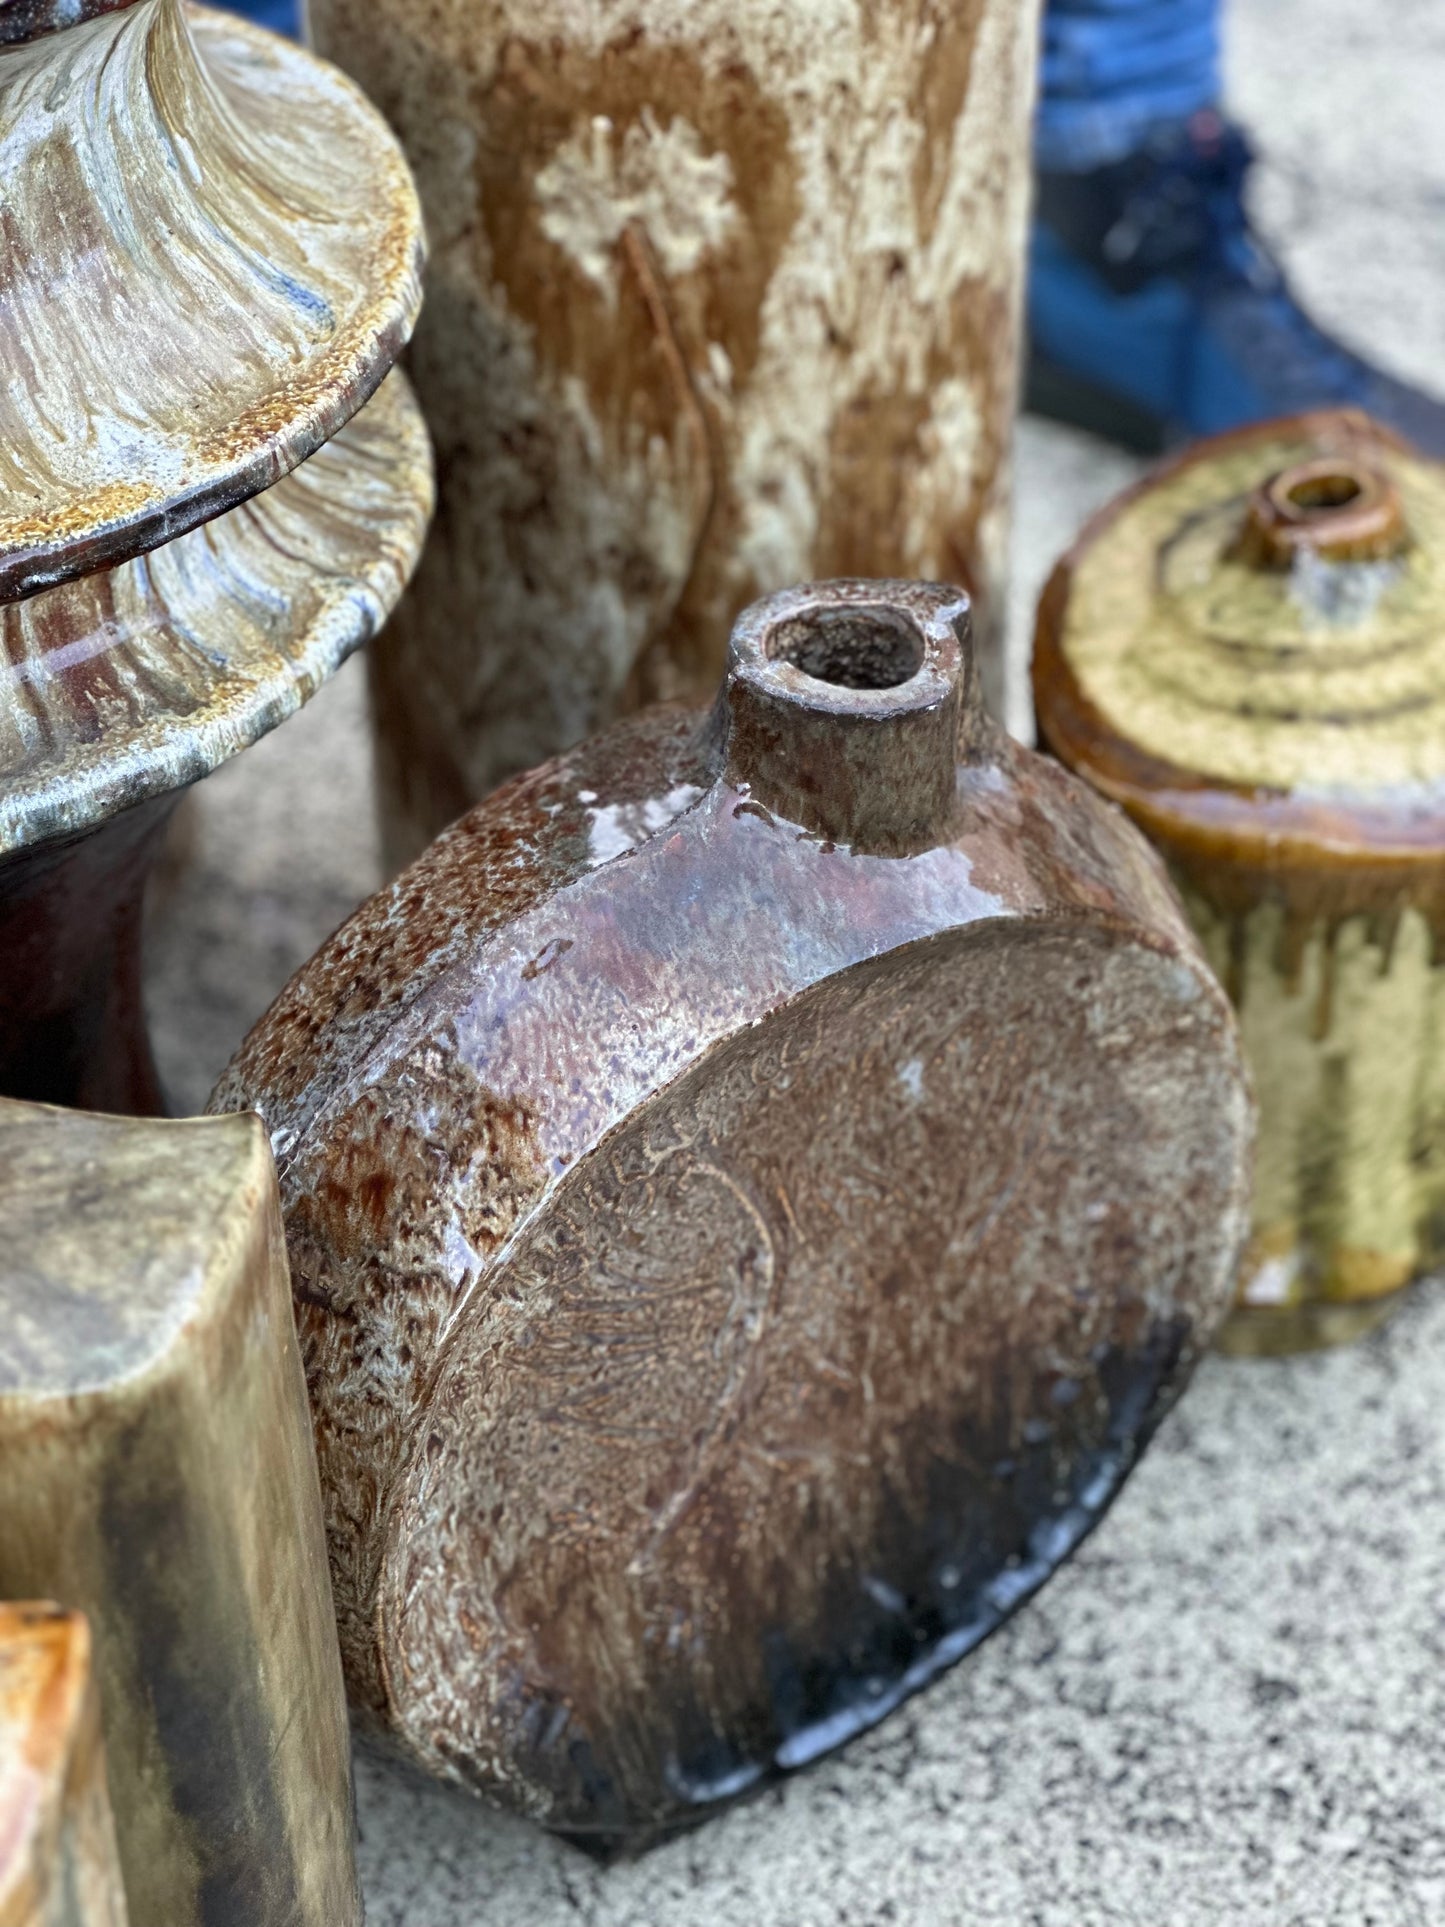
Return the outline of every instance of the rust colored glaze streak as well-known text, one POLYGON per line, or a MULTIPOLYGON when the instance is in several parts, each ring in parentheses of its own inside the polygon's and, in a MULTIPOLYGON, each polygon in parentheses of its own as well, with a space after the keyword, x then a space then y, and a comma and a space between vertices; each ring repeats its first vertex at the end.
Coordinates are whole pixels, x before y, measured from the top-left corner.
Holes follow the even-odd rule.
POLYGON ((92 1666, 90 1629, 85 1616, 44 1603, 0 1604, 0 1885, 0 1923, 5 1927, 127 1927, 127 1912, 108 1793, 98 1694, 92 1666))
POLYGON ((439 451, 439 523, 413 592, 371 664, 391 844, 399 861, 498 781, 650 697, 705 697, 720 675, 730 619, 751 596, 808 575, 917 573, 965 578, 993 627, 1004 554, 1037 8, 1032 0, 819 0, 784 8, 759 0, 637 0, 589 11, 554 0, 312 0, 316 44, 356 76, 395 126, 416 172, 432 242, 427 301, 411 364, 439 451))
POLYGON ((929 585, 844 581, 778 595, 745 612, 715 706, 651 710, 496 792, 351 920, 290 985, 243 1046, 211 1103, 262 1112, 276 1152, 321 1464, 344 1657, 355 1701, 419 1763, 586 1841, 637 1844, 844 1740, 969 1649, 1050 1573, 1100 1515, 1225 1305, 1245 1228, 1252 1117, 1234 1025, 1154 858, 1118 812, 1007 740, 982 709, 962 595, 929 585))

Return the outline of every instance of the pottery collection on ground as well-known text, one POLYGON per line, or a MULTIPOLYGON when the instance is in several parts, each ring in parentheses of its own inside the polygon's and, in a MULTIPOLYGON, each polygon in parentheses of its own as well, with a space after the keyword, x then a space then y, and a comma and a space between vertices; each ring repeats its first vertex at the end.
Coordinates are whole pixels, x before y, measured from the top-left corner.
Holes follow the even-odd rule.
POLYGON ((1355 1336, 1442 1252, 1445 1182, 1442 973, 1445 475, 1359 415, 1302 416, 1186 451, 1095 519, 1045 591, 1032 673, 1044 755, 1002 731, 1000 629, 1036 6, 851 8, 627 0, 598 22, 548 0, 311 0, 317 53, 183 0, 0 0, 0 1290, 0 1923, 12 1927, 360 1927, 348 1716, 408 1762, 599 1851, 638 1850, 846 1742, 971 1651, 1048 1579, 1103 1515, 1205 1349, 1282 1350, 1355 1336), (141 928, 145 885, 184 790, 278 725, 369 639, 381 813, 399 874, 321 945, 237 1048, 202 1117, 167 1121, 143 1020, 141 928), (431 267, 411 375, 393 367, 421 311, 424 208, 431 267))

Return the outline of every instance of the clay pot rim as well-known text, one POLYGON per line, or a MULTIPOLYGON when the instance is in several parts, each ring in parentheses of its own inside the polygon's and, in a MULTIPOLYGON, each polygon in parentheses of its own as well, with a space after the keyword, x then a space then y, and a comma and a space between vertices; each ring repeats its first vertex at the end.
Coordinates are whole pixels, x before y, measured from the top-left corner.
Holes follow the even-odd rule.
POLYGON ((1385 793, 1340 795, 1240 784, 1179 765, 1140 747, 1122 735, 1084 691, 1062 647, 1064 621, 1076 571, 1099 540, 1133 504, 1182 472, 1213 459, 1290 436, 1360 443, 1359 460, 1376 450, 1421 459, 1408 440, 1358 409, 1320 409, 1265 421, 1200 440, 1152 467, 1090 517, 1054 568, 1041 595, 1036 618, 1030 676, 1040 743, 1153 833, 1214 861, 1231 859, 1281 868, 1378 862, 1445 867, 1445 784, 1404 802, 1385 793))
POLYGON ((730 638, 727 673, 799 708, 842 716, 889 716, 929 709, 945 700, 966 671, 956 624, 965 623, 971 610, 968 595, 950 585, 915 583, 885 579, 851 578, 792 587, 753 603, 737 619, 730 638), (847 624, 872 630, 879 658, 891 655, 875 679, 856 679, 865 672, 856 661, 865 644, 859 636, 841 634, 847 624), (811 641, 840 668, 853 656, 853 673, 824 675, 797 660, 811 641), (827 630, 839 630, 839 646, 828 652, 827 630))
MULTIPOLYGON (((275 488, 278 505, 292 507, 319 482, 326 483, 324 509, 330 531, 344 525, 336 504, 340 485, 326 480, 349 464, 362 475, 375 469, 377 454, 360 442, 365 433, 380 431, 395 443, 396 505, 389 525, 357 508, 348 531, 352 542, 327 577, 325 592, 302 623, 288 597, 289 630, 282 636, 268 635, 265 660, 258 662, 241 652, 224 665, 188 715, 159 712, 116 731, 103 750, 71 762, 61 753, 18 775, 0 770, 0 859, 89 832, 136 806, 172 794, 203 777, 285 720, 376 631, 420 553, 434 498, 430 444, 418 404, 400 369, 391 371, 367 407, 325 447, 275 488)), ((73 600, 83 605, 108 578, 133 569, 152 570, 169 545, 89 579, 48 590, 35 602, 73 600)), ((225 543, 229 516, 175 538, 195 550, 225 543)), ((231 513, 266 520, 272 490, 231 513)), ((17 677, 0 650, 0 702, 17 677)), ((152 588, 146 599, 152 607, 159 601, 152 588)))
MULTIPOLYGON (((305 357, 278 360, 264 391, 240 393, 213 383, 185 428, 184 480, 177 483, 118 468, 45 490, 39 500, 0 518, 0 604, 21 600, 41 590, 107 568, 163 544, 271 486, 330 439, 371 396, 409 338, 419 311, 425 247, 420 207, 409 170, 393 133, 357 86, 307 48, 234 14, 176 0, 203 86, 211 84, 208 67, 222 48, 244 65, 260 62, 278 73, 299 117, 310 99, 324 94, 332 112, 347 117, 374 177, 373 218, 365 227, 337 222, 335 231, 354 254, 357 303, 305 357)), ((26 32, 21 44, 108 16, 169 6, 173 0, 80 0, 85 14, 26 32)), ((20 0, 53 15, 66 0, 20 0)), ((116 30, 149 33, 149 24, 139 20, 116 30)))

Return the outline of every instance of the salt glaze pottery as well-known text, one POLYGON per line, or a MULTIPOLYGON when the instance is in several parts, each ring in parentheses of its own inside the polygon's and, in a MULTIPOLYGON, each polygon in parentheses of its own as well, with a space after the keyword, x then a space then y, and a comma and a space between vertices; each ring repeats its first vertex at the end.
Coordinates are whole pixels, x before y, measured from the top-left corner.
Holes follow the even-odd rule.
POLYGON ((421 220, 405 162, 380 118, 347 79, 294 44, 224 13, 165 0, 5 0, 0 6, 0 98, 5 246, 0 268, 0 603, 155 547, 274 482, 331 436, 373 391, 408 335, 420 300, 421 220))
POLYGON ((254 1118, 165 1122, 109 1118, 0 1101, 0 1597, 58 1597, 88 1614, 93 1631, 120 1857, 134 1927, 359 1927, 349 1743, 318 1490, 271 1157, 254 1118))
POLYGON ((867 1726, 980 1640, 1049 1574, 1100 1516, 1227 1302, 1246 1223, 1251 1110, 1233 1019, 1146 844, 1066 773, 1011 744, 982 711, 963 596, 935 586, 844 581, 777 595, 742 615, 715 707, 654 709, 507 786, 460 821, 305 966, 244 1043, 211 1104, 260 1110, 275 1148, 321 1465, 344 1659, 355 1703, 419 1764, 584 1840, 637 1845, 867 1726))
POLYGON ((97 1692, 92 1670, 90 1629, 84 1615, 43 1603, 0 1604, 0 1927, 128 1927, 108 1791, 97 1692))
MULTIPOLYGON (((886 0, 860 7, 851 0, 618 0, 604 8, 538 0, 309 0, 314 43, 358 79, 398 132, 416 175, 432 245, 427 298, 410 364, 439 454, 439 519, 413 591, 370 659, 387 843, 398 865, 491 787, 654 696, 711 700, 734 615, 754 596, 812 576, 920 574, 966 581, 993 637, 1004 569, 1037 35, 1038 0, 886 0)), ((1001 658, 990 640, 983 665, 991 697, 1001 683, 1001 658)))
POLYGON ((398 372, 338 437, 275 488, 147 555, 0 609, 0 1089, 13 1096, 131 1113, 162 1108, 141 998, 141 916, 145 881, 182 788, 279 723, 385 620, 421 550, 431 502, 430 457, 421 417, 398 372))
POLYGON ((1445 903, 1445 473, 1356 413, 1325 413, 1264 425, 1208 443, 1157 471, 1101 513, 1052 576, 1040 609, 1033 681, 1042 738, 1064 761, 1125 807, 1164 852, 1207 952, 1237 1005, 1261 1107, 1254 1229, 1226 1342, 1239 1350, 1288 1349, 1352 1336, 1376 1321, 1415 1271, 1445 1255, 1445 903))

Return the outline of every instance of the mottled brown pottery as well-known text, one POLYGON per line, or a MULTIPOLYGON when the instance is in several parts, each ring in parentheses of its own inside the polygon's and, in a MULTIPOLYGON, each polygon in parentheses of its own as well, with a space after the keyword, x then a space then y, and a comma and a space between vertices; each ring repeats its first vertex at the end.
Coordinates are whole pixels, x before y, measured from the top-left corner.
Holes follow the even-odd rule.
MULTIPOLYGON (((1005 565, 1038 1, 630 0, 588 9, 568 0, 309 0, 315 45, 356 77, 398 131, 415 173, 434 249, 411 366, 439 453, 439 521, 413 591, 371 659, 386 839, 398 865, 495 784, 654 697, 709 700, 722 672, 731 619, 754 596, 815 575, 920 575, 964 579, 994 637, 1005 565)), ((983 655, 986 694, 999 697, 1002 662, 991 639, 983 655)))
POLYGON ((1357 413, 1324 413, 1263 425, 1207 443, 1160 469, 1101 513, 1055 572, 1040 606, 1033 681, 1042 738, 1063 760, 1127 810, 1164 851, 1207 952, 1237 1005, 1262 1111, 1254 1229, 1225 1343, 1236 1350, 1283 1350, 1352 1337, 1377 1321, 1415 1272, 1445 1255, 1445 704, 1445 472, 1357 413))
POLYGON ((147 555, 0 609, 0 1092, 10 1096, 140 1114, 161 1108, 140 1001, 141 896, 168 817, 183 788, 287 717, 385 620, 420 552, 431 505, 431 471, 425 430, 403 377, 397 372, 334 441, 272 490, 147 555))
POLYGON ((87 1612, 93 1629, 117 1831, 133 1927, 359 1927, 348 1733, 314 1463, 271 1157, 253 1118, 164 1123, 98 1117, 0 1101, 0 1597, 59 1597, 87 1612))
POLYGON ((582 1839, 636 1845, 863 1729, 979 1641, 1047 1576, 1100 1516, 1228 1300, 1246 1220, 1251 1111, 1233 1021, 1147 845, 1066 772, 1012 745, 982 711, 962 596, 934 586, 855 581, 780 594, 743 615, 716 706, 652 710, 509 785, 463 819, 320 951, 252 1032, 211 1103, 262 1112, 276 1152, 323 1478, 344 1657, 355 1702, 417 1762, 582 1839))
POLYGON ((0 130, 4 139, 4 249, 0 267, 0 604, 155 547, 273 483, 330 437, 372 393, 409 334, 420 300, 421 226, 414 190, 398 147, 373 109, 339 73, 294 44, 224 13, 157 0, 116 8, 26 0, 0 14, 0 130))
POLYGON ((108 1789, 97 1692, 92 1672, 90 1631, 84 1615, 43 1603, 0 1604, 0 1927, 128 1927, 108 1789))

